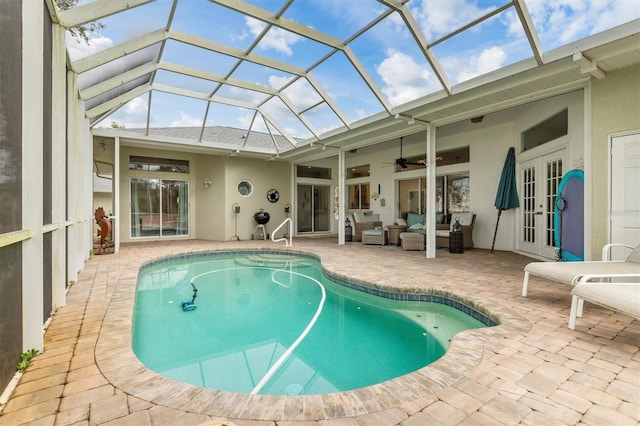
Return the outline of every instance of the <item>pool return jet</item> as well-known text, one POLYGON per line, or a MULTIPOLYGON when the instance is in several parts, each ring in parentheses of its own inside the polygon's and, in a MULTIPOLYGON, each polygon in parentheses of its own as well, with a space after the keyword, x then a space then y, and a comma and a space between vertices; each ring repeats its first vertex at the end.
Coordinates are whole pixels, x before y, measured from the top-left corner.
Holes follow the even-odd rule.
POLYGON ((196 309, 195 300, 197 297, 197 293, 198 291, 193 281, 190 282, 193 292, 191 301, 183 301, 181 304, 183 311, 187 312, 188 311, 192 311, 196 309))

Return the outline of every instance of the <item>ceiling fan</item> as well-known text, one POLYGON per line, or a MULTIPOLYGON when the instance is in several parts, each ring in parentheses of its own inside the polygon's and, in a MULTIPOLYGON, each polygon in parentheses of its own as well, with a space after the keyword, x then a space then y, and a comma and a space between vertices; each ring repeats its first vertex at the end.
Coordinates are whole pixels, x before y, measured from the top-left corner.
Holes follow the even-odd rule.
POLYGON ((395 164, 399 165, 402 168, 407 168, 409 164, 410 165, 419 165, 426 166, 426 160, 410 161, 402 156, 402 147, 403 137, 400 137, 400 157, 395 160, 395 164))

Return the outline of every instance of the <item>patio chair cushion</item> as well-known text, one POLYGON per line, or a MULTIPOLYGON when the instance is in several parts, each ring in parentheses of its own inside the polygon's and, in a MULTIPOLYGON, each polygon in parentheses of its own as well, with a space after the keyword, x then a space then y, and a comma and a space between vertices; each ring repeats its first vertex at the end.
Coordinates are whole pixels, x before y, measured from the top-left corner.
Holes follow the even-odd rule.
POLYGON ((425 214, 408 213, 406 221, 407 225, 407 231, 415 233, 424 234, 426 233, 425 224, 425 214))
POLYGON ((473 212, 467 211, 463 212, 452 213, 450 227, 450 231, 453 231, 453 227, 455 224, 457 219, 459 219, 460 224, 463 226, 468 226, 472 224, 474 215, 473 212))
POLYGON ((363 235, 372 236, 378 236, 382 235, 384 231, 381 229, 369 229, 363 231, 363 235))
POLYGON ((570 312, 569 329, 575 329, 576 317, 582 317, 582 309, 580 301, 585 300, 614 311, 624 313, 640 319, 640 283, 603 283, 581 282, 572 289, 572 303, 570 312))
POLYGON ((522 293, 523 298, 527 296, 528 284, 530 275, 535 275, 547 279, 570 285, 575 285, 579 279, 587 275, 593 275, 597 274, 604 278, 608 277, 613 278, 622 275, 640 277, 640 244, 634 248, 630 246, 617 244, 607 244, 603 249, 602 261, 553 262, 549 261, 545 262, 531 262, 525 266, 522 293), (607 253, 613 246, 623 246, 632 250, 624 261, 609 261, 607 253))
POLYGON ((355 221, 355 222, 359 223, 370 222, 375 222, 380 221, 380 215, 378 214, 369 213, 361 211, 356 211, 354 212, 353 213, 353 217, 355 221))

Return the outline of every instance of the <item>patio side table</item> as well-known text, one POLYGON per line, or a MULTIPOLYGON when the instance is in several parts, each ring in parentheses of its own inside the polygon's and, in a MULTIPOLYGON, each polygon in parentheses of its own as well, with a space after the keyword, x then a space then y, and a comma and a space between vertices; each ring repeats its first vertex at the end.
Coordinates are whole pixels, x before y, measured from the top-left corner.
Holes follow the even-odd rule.
POLYGON ((404 232, 407 230, 407 226, 403 225, 389 225, 387 226, 388 232, 388 243, 391 245, 399 246, 401 242, 399 237, 400 233, 404 232))

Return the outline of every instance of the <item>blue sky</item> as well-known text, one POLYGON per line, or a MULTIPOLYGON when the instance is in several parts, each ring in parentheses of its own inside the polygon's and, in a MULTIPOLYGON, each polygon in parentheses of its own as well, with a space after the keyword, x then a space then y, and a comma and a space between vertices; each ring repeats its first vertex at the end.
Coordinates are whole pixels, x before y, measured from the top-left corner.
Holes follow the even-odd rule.
MULTIPOLYGON (((170 40, 164 48, 163 61, 187 66, 274 89, 282 89, 286 96, 318 134, 343 125, 340 119, 324 102, 313 84, 318 84, 324 94, 330 97, 348 122, 385 110, 343 52, 338 51, 323 62, 318 61, 333 51, 330 47, 273 26, 252 50, 253 54, 291 65, 310 74, 313 80, 301 79, 291 84, 294 74, 245 62, 235 69, 237 59, 170 40)), ((440 90, 442 86, 398 14, 394 11, 348 45, 391 106, 397 106, 440 90)), ((434 46, 433 51, 452 85, 531 57, 532 53, 514 7, 510 7, 497 15, 434 46)), ((547 51, 640 17, 640 3, 636 0, 526 0, 527 6, 544 51, 547 51)), ((150 106, 147 94, 132 100, 97 126, 108 126, 113 120, 130 128, 145 127, 147 111, 151 107, 151 127, 189 126, 216 125, 244 128, 266 131, 265 120, 251 109, 213 103, 205 120, 206 101, 154 91, 150 106)), ((171 29, 242 50, 248 50, 265 27, 264 23, 205 0, 180 0, 171 29)), ((343 42, 388 9, 376 0, 296 0, 282 17, 321 32, 343 42)), ((100 34, 94 34, 89 46, 69 38, 69 49, 72 60, 83 57, 166 26, 172 0, 160 0, 101 20, 105 27, 100 34)), ((411 0, 407 4, 429 44, 503 5, 505 0, 411 0)), ((267 97, 259 92, 223 85, 215 95, 261 106, 261 110, 293 137, 310 137, 311 133, 277 97, 263 104, 267 97)), ((208 95, 218 83, 161 70, 154 81, 159 84, 186 88, 208 95)), ((284 0, 249 0, 251 4, 276 14, 284 0)))

